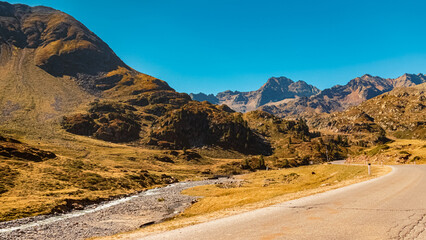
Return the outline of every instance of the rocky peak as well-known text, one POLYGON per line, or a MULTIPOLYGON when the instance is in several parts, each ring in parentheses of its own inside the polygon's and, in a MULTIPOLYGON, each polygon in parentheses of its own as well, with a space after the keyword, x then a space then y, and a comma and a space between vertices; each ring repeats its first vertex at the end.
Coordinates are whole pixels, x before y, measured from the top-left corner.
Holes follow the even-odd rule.
POLYGON ((317 94, 321 92, 322 91, 312 85, 310 85, 303 81, 299 80, 299 81, 292 83, 289 87, 289 91, 293 92, 298 93, 299 96, 304 97, 313 95, 317 94))
POLYGON ((276 78, 272 76, 258 91, 261 95, 258 102, 258 106, 261 106, 271 102, 275 102, 280 101, 287 98, 294 98, 297 96, 301 97, 306 96, 316 95, 320 91, 316 87, 309 85, 305 82, 301 81, 295 82, 289 78, 283 77, 276 78))
POLYGON ((310 85, 305 82, 300 80, 296 82, 286 77, 270 77, 264 85, 257 90, 248 92, 230 91, 230 90, 218 93, 216 96, 199 93, 200 94, 191 94, 191 98, 198 101, 204 101, 206 100, 214 104, 226 104, 236 111, 245 112, 254 110, 261 106, 274 103, 286 99, 298 97, 308 97, 319 93, 321 91, 314 86, 310 85))
POLYGON ((262 90, 269 89, 277 90, 285 88, 288 88, 289 85, 295 82, 285 77, 281 77, 275 78, 277 77, 271 77, 273 78, 269 78, 265 84, 258 90, 262 90))
POLYGON ((389 79, 385 79, 377 76, 372 76, 368 74, 366 74, 361 77, 358 77, 350 81, 346 86, 347 86, 353 91, 364 91, 373 89, 375 91, 390 91, 392 88, 392 84, 390 80, 389 79))
POLYGON ((197 93, 191 93, 190 95, 191 99, 196 99, 201 102, 206 101, 207 101, 213 104, 218 104, 219 102, 217 97, 212 94, 207 94, 209 95, 199 92, 201 93, 195 94, 197 93))

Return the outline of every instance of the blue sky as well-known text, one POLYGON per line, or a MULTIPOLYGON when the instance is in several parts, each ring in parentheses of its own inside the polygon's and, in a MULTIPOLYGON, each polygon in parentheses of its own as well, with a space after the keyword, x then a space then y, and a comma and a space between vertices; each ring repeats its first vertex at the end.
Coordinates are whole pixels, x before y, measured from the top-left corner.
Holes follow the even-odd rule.
POLYGON ((164 80, 177 90, 183 92, 195 92, 216 93, 227 89, 244 91, 257 90, 270 76, 285 76, 295 80, 303 80, 322 89, 338 84, 345 84, 351 79, 366 73, 386 77, 396 77, 406 73, 426 73, 426 19, 424 15, 426 1, 358 0, 260 0, 256 1, 244 0, 137 0, 132 1, 64 0, 23 0, 8 2, 50 6, 65 12, 75 17, 104 40, 128 65, 140 71, 164 80))

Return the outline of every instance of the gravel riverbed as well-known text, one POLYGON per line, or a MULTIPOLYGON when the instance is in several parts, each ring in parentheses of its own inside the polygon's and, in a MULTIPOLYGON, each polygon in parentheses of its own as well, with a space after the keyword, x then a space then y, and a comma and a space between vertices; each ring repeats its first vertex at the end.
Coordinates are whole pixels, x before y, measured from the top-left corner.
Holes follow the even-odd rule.
POLYGON ((122 232, 134 230, 150 224, 156 223, 177 215, 196 201, 197 197, 182 195, 181 191, 188 188, 203 185, 215 184, 235 181, 231 179, 221 179, 217 180, 208 180, 176 183, 160 188, 153 189, 142 192, 138 194, 111 201, 92 205, 86 207, 82 210, 75 210, 69 213, 58 215, 48 215, 22 219, 0 223, 0 239, 38 239, 36 240, 49 239, 76 240, 99 236, 107 236, 122 232))

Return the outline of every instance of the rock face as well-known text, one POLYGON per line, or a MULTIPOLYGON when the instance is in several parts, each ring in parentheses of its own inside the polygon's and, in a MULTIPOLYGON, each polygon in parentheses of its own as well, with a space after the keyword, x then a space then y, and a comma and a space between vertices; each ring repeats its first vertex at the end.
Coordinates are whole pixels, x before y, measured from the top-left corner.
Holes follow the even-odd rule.
MULTIPOLYGON (((426 83, 407 87, 398 88, 389 92, 373 98, 366 101, 357 106, 349 108, 348 110, 331 114, 326 114, 309 120, 311 125, 318 129, 325 129, 343 133, 376 132, 380 132, 382 128, 388 132, 399 138, 409 138, 426 139, 426 83)), ((413 85, 410 80, 409 85, 413 85)))
POLYGON ((280 116, 292 116, 303 115, 307 116, 319 113, 328 113, 345 110, 349 107, 358 105, 367 100, 399 87, 409 87, 426 82, 426 76, 422 74, 415 75, 413 74, 404 74, 403 76, 393 79, 386 79, 379 77, 374 77, 367 74, 363 76, 355 78, 343 86, 337 85, 331 88, 323 90, 321 93, 310 97, 301 97, 289 102, 261 107, 260 109, 280 116))
POLYGON ((190 94, 191 98, 198 101, 208 101, 214 104, 225 104, 227 105, 236 111, 245 112, 254 110, 261 106, 268 104, 272 104, 287 99, 292 99, 296 97, 308 97, 319 93, 321 91, 313 86, 303 81, 299 81, 295 82, 285 77, 271 77, 259 90, 248 92, 230 91, 220 92, 215 96, 211 94, 207 95, 203 93, 195 94, 190 94))

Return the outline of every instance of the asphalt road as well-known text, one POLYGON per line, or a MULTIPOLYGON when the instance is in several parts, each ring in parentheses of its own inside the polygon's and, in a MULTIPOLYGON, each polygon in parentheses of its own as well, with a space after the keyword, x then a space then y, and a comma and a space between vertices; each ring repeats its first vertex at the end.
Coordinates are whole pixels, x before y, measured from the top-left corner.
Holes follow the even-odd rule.
POLYGON ((426 239, 426 166, 418 165, 394 166, 393 172, 385 176, 365 182, 326 192, 241 214, 146 237, 143 239, 206 239, 260 239, 264 240, 275 239, 398 239, 426 239))

